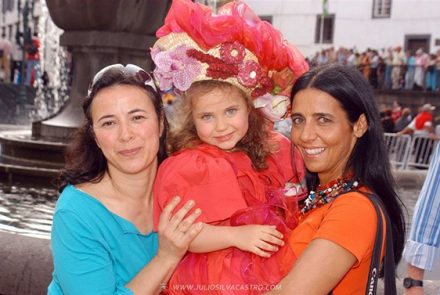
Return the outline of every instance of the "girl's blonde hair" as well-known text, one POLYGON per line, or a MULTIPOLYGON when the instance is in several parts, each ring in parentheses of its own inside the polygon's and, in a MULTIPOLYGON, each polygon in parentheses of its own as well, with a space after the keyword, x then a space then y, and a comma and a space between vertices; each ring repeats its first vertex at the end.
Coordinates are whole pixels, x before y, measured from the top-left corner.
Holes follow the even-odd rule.
POLYGON ((170 120, 170 132, 167 139, 168 143, 168 152, 173 153, 181 150, 185 148, 193 148, 202 143, 198 136, 192 115, 192 98, 204 95, 216 89, 223 91, 230 91, 235 88, 246 101, 249 112, 248 121, 249 119, 249 128, 245 136, 239 141, 234 149, 236 151, 244 151, 250 158, 254 166, 258 171, 267 168, 266 159, 277 148, 269 141, 269 134, 264 119, 253 106, 251 100, 243 91, 232 85, 226 82, 211 80, 194 82, 189 89, 183 93, 180 100, 176 103, 175 112, 170 120))

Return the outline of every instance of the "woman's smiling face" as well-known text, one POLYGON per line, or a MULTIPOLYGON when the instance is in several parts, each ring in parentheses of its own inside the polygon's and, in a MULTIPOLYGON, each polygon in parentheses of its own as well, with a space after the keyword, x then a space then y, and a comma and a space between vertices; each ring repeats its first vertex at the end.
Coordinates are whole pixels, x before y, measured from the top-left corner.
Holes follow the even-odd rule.
POLYGON ((157 116, 151 99, 148 92, 136 86, 128 85, 116 85, 103 89, 96 95, 91 106, 91 110, 95 140, 107 160, 109 171, 118 171, 122 173, 133 174, 149 169, 152 170, 157 168, 157 155, 159 147, 159 140, 162 130, 162 126, 157 116))
POLYGON ((292 126, 291 135, 292 141, 299 149, 303 157, 306 166, 309 171, 317 173, 321 184, 325 184, 334 179, 341 177, 343 174, 350 155, 357 140, 366 130, 360 132, 358 124, 360 120, 353 124, 348 120, 347 115, 338 100, 325 92, 312 88, 307 88, 298 92, 293 99, 292 108, 292 126))

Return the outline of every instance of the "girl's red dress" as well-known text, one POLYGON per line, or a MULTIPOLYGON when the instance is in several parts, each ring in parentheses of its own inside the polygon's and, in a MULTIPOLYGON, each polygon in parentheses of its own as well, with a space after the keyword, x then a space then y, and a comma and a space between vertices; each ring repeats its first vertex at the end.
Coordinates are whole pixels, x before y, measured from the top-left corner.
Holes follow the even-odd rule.
POLYGON ((291 159, 291 142, 280 134, 273 134, 273 140, 277 142, 279 147, 277 152, 268 157, 267 162, 268 168, 262 171, 255 170, 249 157, 243 152, 228 152, 207 144, 203 144, 193 149, 185 149, 173 155, 162 163, 158 171, 154 188, 154 215, 156 228, 162 210, 169 200, 176 195, 181 196, 183 205, 187 200, 195 200, 197 208, 202 208, 202 213, 199 221, 215 225, 225 225, 236 226, 250 224, 276 225, 277 229, 284 234, 285 246, 282 247, 269 258, 263 258, 249 252, 242 251, 234 247, 207 253, 187 253, 171 277, 167 291, 171 294, 260 294, 268 291, 286 275, 295 260, 295 256, 288 242, 289 236, 297 221, 297 197, 285 197, 285 183, 299 183, 305 174, 301 157, 294 156, 294 168, 291 159))

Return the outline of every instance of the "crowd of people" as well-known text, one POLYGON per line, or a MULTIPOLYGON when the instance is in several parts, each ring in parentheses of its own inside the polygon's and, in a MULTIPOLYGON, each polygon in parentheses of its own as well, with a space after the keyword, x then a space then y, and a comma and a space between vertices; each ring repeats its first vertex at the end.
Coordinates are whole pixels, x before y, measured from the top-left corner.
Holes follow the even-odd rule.
MULTIPOLYGON (((405 134, 411 135, 412 137, 409 146, 411 155, 414 155, 414 162, 422 169, 426 169, 431 159, 435 143, 440 137, 440 125, 434 125, 433 111, 437 108, 429 103, 427 103, 419 107, 417 114, 412 114, 409 108, 403 108, 395 101, 392 108, 384 108, 380 113, 383 130, 387 133, 394 133, 399 136, 405 134)), ((393 149, 390 150, 392 153, 393 149)))
POLYGON ((427 53, 421 48, 414 51, 408 50, 405 52, 401 46, 386 48, 378 50, 369 48, 363 52, 359 52, 355 49, 341 47, 337 50, 332 47, 322 50, 309 59, 311 67, 319 66, 324 64, 335 63, 351 66, 357 68, 375 89, 395 89, 418 90, 423 90, 440 92, 440 48, 434 53, 427 53))
POLYGON ((384 132, 390 133, 426 135, 437 139, 440 135, 440 131, 435 124, 435 120, 433 113, 436 107, 428 103, 425 104, 419 107, 417 113, 413 114, 410 108, 406 107, 402 108, 396 100, 391 108, 383 107, 380 113, 381 120, 384 132))
POLYGON ((11 65, 11 64, 12 43, 7 39, 5 34, 2 34, 2 35, 0 39, 0 60, 1 58, 0 67, 0 81, 11 81, 10 71, 11 65))
POLYGON ((36 32, 26 40, 23 40, 23 46, 20 46, 10 41, 6 36, 7 35, 3 33, 0 39, 0 57, 1 61, 0 66, 0 81, 7 83, 21 84, 22 82, 28 86, 34 86, 36 81, 40 78, 40 54, 39 50, 40 46, 40 41, 36 32), (25 63, 24 72, 22 71, 23 53, 23 49, 25 52, 25 57, 24 61, 25 63))

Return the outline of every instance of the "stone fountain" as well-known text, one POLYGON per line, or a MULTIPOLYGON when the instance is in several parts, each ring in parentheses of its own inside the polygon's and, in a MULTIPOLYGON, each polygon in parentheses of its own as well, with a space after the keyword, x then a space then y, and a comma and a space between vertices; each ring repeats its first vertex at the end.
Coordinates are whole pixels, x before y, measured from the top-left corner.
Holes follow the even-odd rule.
POLYGON ((152 65, 148 50, 153 44, 155 40, 155 32, 162 22, 172 1, 166 0, 88 0, 81 1, 66 0, 46 0, 49 13, 54 23, 65 32, 60 36, 60 45, 66 47, 71 55, 73 65, 72 76, 72 83, 67 103, 61 108, 59 112, 48 118, 32 123, 32 130, 17 131, 0 134, 1 151, 0 160, 0 173, 3 177, 7 176, 10 182, 18 175, 30 177, 32 181, 40 177, 52 179, 63 165, 63 152, 66 140, 69 136, 81 123, 83 118, 82 109, 82 99, 86 94, 89 83, 94 73, 104 66, 115 63, 131 63, 139 65, 146 69, 150 69, 152 65))

